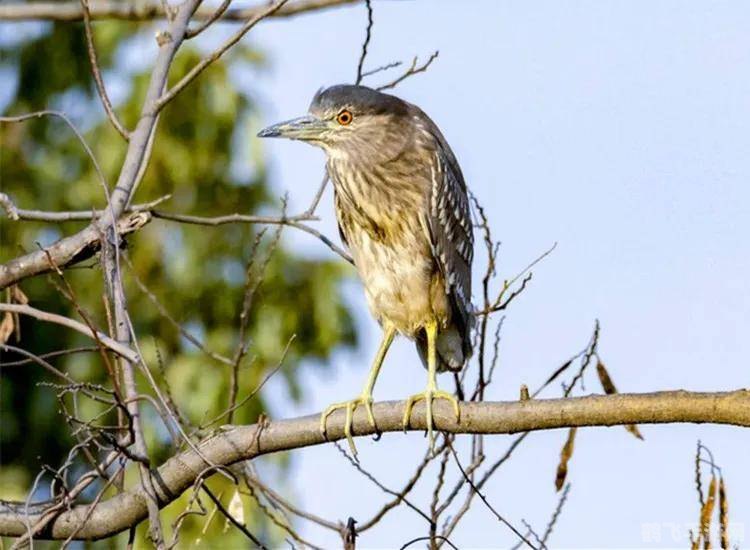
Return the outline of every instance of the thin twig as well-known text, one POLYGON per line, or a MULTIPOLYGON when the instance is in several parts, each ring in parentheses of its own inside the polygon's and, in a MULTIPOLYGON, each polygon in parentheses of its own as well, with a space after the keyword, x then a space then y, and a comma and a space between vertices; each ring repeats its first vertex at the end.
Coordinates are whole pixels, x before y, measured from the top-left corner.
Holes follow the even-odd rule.
POLYGON ((474 493, 477 494, 486 506, 500 522, 507 526, 510 530, 530 548, 537 550, 535 546, 519 531, 492 507, 486 498, 479 490, 467 474, 460 462, 458 455, 450 442, 447 442, 456 464, 462 474, 474 493))
POLYGON ((47 109, 16 116, 0 116, 0 122, 11 122, 9 123, 23 122, 35 118, 40 118, 43 116, 51 116, 61 118, 75 135, 90 159, 102 185, 107 189, 108 185, 103 172, 92 150, 81 133, 68 117, 66 114, 60 111, 47 109))
POLYGON ((141 291, 151 302, 156 308, 159 314, 171 324, 185 339, 196 347, 208 357, 228 366, 232 365, 231 359, 210 349, 202 342, 190 332, 181 325, 169 312, 166 308, 138 276, 131 262, 126 257, 126 264, 134 281, 141 291))
MULTIPOLYGON (((97 352, 101 349, 96 346, 83 346, 81 347, 72 348, 45 353, 37 356, 40 359, 47 359, 80 353, 86 353, 97 352)), ((22 360, 0 363, 0 366, 6 367, 20 366, 34 362, 36 359, 28 358, 22 360)))
POLYGON ((208 488, 204 483, 201 487, 203 490, 215 504, 221 513, 239 530, 256 545, 263 550, 267 550, 267 547, 260 542, 247 528, 247 527, 235 519, 224 507, 219 500, 208 488))
POLYGON ((290 348, 291 344, 297 335, 292 335, 288 341, 283 351, 280 359, 274 368, 270 370, 252 391, 238 403, 221 413, 217 416, 201 425, 201 429, 207 428, 216 423, 226 416, 244 405, 257 395, 257 394, 263 387, 281 368, 290 348))
POLYGON ((325 519, 312 513, 302 510, 287 500, 271 488, 266 485, 256 476, 249 472, 249 462, 244 469, 244 475, 246 482, 255 486, 270 500, 274 501, 278 505, 282 507, 289 512, 301 518, 312 522, 320 526, 339 533, 340 526, 331 521, 325 519))
POLYGON ((39 320, 53 323, 67 327, 99 341, 110 350, 127 359, 133 361, 138 361, 138 356, 136 352, 127 346, 122 344, 99 331, 93 332, 87 325, 64 316, 40 310, 27 305, 0 303, 0 311, 7 311, 33 317, 39 320))
POLYGON ((330 249, 349 262, 353 264, 353 260, 348 252, 336 245, 327 237, 315 229, 299 221, 300 217, 283 218, 262 216, 255 216, 236 214, 214 217, 206 217, 167 213, 154 210, 151 215, 157 218, 183 223, 210 226, 216 226, 235 223, 267 224, 272 225, 285 225, 299 229, 312 235, 317 238, 330 249))
POLYGON ((208 66, 217 60, 233 46, 249 31, 259 22, 265 18, 271 15, 282 7, 289 0, 278 0, 260 12, 255 14, 234 34, 218 48, 199 62, 181 79, 171 88, 160 97, 155 106, 155 112, 157 113, 168 103, 205 70, 208 66))
POLYGON ((409 69, 392 81, 376 88, 376 90, 380 91, 394 88, 403 81, 412 76, 427 70, 432 63, 438 56, 439 52, 435 50, 430 56, 426 62, 420 66, 417 66, 418 61, 418 57, 415 56, 409 69))
POLYGON ((333 443, 337 449, 349 462, 354 468, 384 492, 401 500, 410 508, 420 515, 429 523, 431 523, 431 518, 419 508, 408 500, 405 496, 384 486, 381 482, 376 479, 371 473, 366 470, 353 458, 336 442, 333 443))
POLYGON ((314 215, 316 209, 320 201, 329 181, 329 176, 327 170, 324 170, 324 174, 323 178, 313 199, 310 205, 303 215, 304 218, 311 220, 316 219, 314 215))
MULTIPOLYGON (((9 2, 0 3, 0 21, 48 20, 59 21, 81 21, 83 16, 79 0, 61 1, 9 2)), ((167 10, 163 3, 147 2, 123 2, 119 0, 96 0, 91 7, 91 20, 104 20, 145 21, 156 20, 168 17, 173 20, 174 7, 167 10)), ((298 0, 289 4, 271 15, 275 18, 286 18, 309 12, 317 11, 354 3, 359 0, 298 0)), ((219 21, 236 23, 246 21, 261 10, 263 6, 252 6, 227 10, 219 21)), ((195 10, 192 20, 206 20, 212 18, 217 10, 212 6, 207 4, 195 10)))
MULTIPOLYGON (((10 219, 17 220, 51 222, 86 221, 99 218, 108 212, 98 209, 92 210, 62 211, 46 211, 17 208, 8 195, 0 192, 0 203, 5 207, 10 219), (12 217, 11 212, 16 216, 12 217)), ((147 203, 137 204, 126 208, 126 212, 130 213, 145 212, 149 211, 172 197, 168 194, 147 203)))
POLYGON ((401 61, 394 61, 367 71, 363 72, 362 75, 363 78, 382 72, 401 66, 404 63, 401 61))
POLYGON ((405 497, 409 494, 421 477, 426 468, 445 446, 444 443, 434 454, 429 448, 423 458, 412 475, 402 488, 391 501, 385 503, 368 521, 364 522, 358 527, 357 531, 361 533, 375 526, 389 511, 405 501, 405 497))
POLYGON ((362 45, 361 52, 357 68, 355 83, 356 85, 360 85, 364 76, 363 71, 363 67, 367 54, 368 48, 371 38, 371 33, 373 25, 373 11, 371 3, 371 0, 365 0, 365 2, 367 13, 367 22, 365 38, 362 45))
POLYGON ((425 536, 418 537, 411 540, 407 542, 398 549, 403 550, 418 542, 427 541, 432 542, 433 538, 442 542, 448 545, 455 550, 459 550, 448 538, 440 535, 436 535, 435 537, 425 536))
POLYGON ((204 21, 195 29, 188 28, 185 34, 186 39, 192 39, 199 35, 223 15, 231 3, 232 0, 223 0, 222 4, 204 21))
POLYGON ((92 73, 96 86, 99 95, 107 116, 114 127, 127 142, 130 138, 130 132, 122 125, 113 109, 99 68, 97 56, 94 44, 88 0, 80 0, 83 16, 85 34, 86 38, 88 55, 90 60, 92 73))

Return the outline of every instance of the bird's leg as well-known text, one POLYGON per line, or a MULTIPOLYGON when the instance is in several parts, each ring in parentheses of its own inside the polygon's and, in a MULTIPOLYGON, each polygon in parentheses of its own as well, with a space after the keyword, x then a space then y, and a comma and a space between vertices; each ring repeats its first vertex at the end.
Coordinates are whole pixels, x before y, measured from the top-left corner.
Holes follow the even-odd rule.
POLYGON ((386 324, 381 343, 368 376, 366 384, 360 396, 348 401, 333 404, 326 408, 321 416, 320 423, 320 430, 324 437, 327 437, 326 430, 326 421, 328 416, 338 409, 342 408, 346 409, 346 416, 344 430, 351 452, 356 457, 357 453, 352 436, 351 429, 354 411, 359 404, 364 405, 370 423, 373 427, 377 427, 372 410, 372 402, 373 404, 372 392, 378 375, 387 352, 397 331, 393 325, 386 324))
POLYGON ((412 409, 415 403, 423 399, 426 407, 426 421, 427 433, 429 441, 430 449, 434 451, 434 442, 432 404, 433 399, 442 398, 446 399, 452 404, 457 421, 460 415, 458 402, 456 398, 448 392, 438 389, 436 380, 437 368, 437 355, 436 351, 437 329, 437 322, 433 321, 428 323, 425 327, 428 343, 428 384, 426 390, 422 393, 416 394, 408 398, 406 403, 402 422, 404 429, 408 428, 412 409))

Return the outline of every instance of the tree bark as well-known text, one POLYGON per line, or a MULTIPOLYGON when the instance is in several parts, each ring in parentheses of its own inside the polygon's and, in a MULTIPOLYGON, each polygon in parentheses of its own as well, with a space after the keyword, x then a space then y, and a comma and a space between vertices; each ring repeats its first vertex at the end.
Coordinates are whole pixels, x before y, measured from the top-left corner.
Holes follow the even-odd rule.
MULTIPOLYGON (((638 424, 709 423, 750 427, 750 390, 738 390, 731 392, 707 393, 676 391, 642 394, 596 395, 573 398, 503 402, 461 403, 460 420, 456 422, 449 405, 441 401, 433 405, 436 429, 458 434, 509 434, 521 432, 574 427, 638 424)), ((266 454, 322 444, 326 441, 319 431, 319 414, 298 418, 244 426, 226 426, 197 444, 202 454, 216 466, 225 466, 266 454)), ((143 487, 139 485, 98 504, 93 511, 86 505, 77 505, 62 513, 40 534, 40 538, 63 539, 74 533, 76 539, 94 540, 110 536, 135 525, 147 517, 147 496, 143 487)), ((168 460, 152 473, 161 508, 174 500, 200 477, 204 477, 209 466, 194 450, 187 450, 168 460)), ((44 512, 38 507, 30 506, 28 519, 24 513, 24 504, 0 503, 0 536, 21 536, 44 512)), ((378 429, 382 432, 400 431, 404 402, 381 402, 373 406, 378 429)), ((336 411, 328 420, 328 441, 343 439, 344 411, 336 411)), ((354 414, 353 430, 358 437, 375 433, 361 407, 354 414)), ((425 429, 424 406, 421 402, 414 409, 409 430, 416 431, 425 429)))
MULTIPOLYGON (((11 21, 34 20, 83 21, 83 10, 78 0, 63 2, 17 2, 0 4, 0 20, 11 21)), ((112 19, 134 21, 145 21, 165 17, 163 4, 156 2, 150 3, 132 2, 117 0, 92 0, 90 4, 91 20, 112 19)), ((353 3, 359 0, 300 0, 280 9, 272 17, 287 17, 307 12, 353 3)), ((259 6, 245 8, 229 9, 219 19, 223 21, 245 22, 266 7, 259 1, 259 6)), ((208 5, 198 9, 192 20, 208 20, 217 8, 208 5)))

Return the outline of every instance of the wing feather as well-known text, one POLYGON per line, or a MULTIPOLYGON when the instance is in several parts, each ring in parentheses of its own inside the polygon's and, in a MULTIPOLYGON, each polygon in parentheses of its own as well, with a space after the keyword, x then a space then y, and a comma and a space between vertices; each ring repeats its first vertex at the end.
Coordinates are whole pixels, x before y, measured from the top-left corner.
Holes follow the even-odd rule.
POLYGON ((439 146, 431 170, 431 184, 428 213, 426 218, 433 256, 445 280, 446 292, 449 296, 455 320, 463 341, 464 356, 468 357, 471 346, 470 332, 473 325, 473 309, 471 303, 471 268, 474 244, 469 202, 466 185, 462 173, 452 152, 440 135, 438 141, 439 146))

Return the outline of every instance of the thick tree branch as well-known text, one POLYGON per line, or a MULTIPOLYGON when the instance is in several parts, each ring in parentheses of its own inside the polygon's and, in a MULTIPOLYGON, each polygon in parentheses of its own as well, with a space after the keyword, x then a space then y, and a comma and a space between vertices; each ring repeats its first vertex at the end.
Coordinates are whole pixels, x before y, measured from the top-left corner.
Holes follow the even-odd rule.
MULTIPOLYGON (((93 223, 76 234, 63 238, 42 250, 36 251, 16 258, 0 266, 0 290, 29 277, 52 271, 50 258, 58 268, 62 269, 90 258, 100 250, 101 246, 102 230, 93 223)), ((151 220, 151 214, 147 212, 135 212, 122 217, 117 224, 117 234, 120 238, 141 228, 151 220)))
MULTIPOLYGON (((0 4, 0 20, 12 21, 29 20, 81 21, 84 15, 79 0, 59 2, 13 2, 0 4)), ((92 20, 111 19, 142 21, 166 17, 162 3, 132 2, 117 0, 92 0, 90 4, 90 15, 92 20)), ((272 17, 287 17, 307 12, 353 3, 359 0, 299 0, 284 7, 276 12, 272 17)), ((267 8, 264 4, 255 7, 232 9, 227 10, 219 19, 223 21, 246 21, 267 8)), ((207 5, 198 8, 192 20, 210 20, 217 8, 207 5)))
MULTIPOLYGON (((450 406, 441 401, 434 406, 435 425, 438 429, 457 434, 504 434, 579 426, 606 426, 632 424, 711 423, 750 427, 750 391, 738 390, 733 392, 705 393, 675 391, 644 394, 627 394, 513 402, 461 403, 460 421, 455 421, 450 406)), ((248 426, 226 426, 197 445, 204 457, 217 465, 228 465, 262 455, 326 443, 319 431, 319 415, 248 426)), ((140 485, 98 504, 92 511, 87 505, 79 505, 59 515, 40 536, 45 538, 62 539, 74 533, 77 539, 97 539, 110 536, 137 524, 147 516, 147 493, 140 485)), ((205 472, 207 464, 194 450, 187 450, 168 460, 153 473, 162 507, 174 500, 205 472)), ((23 504, 0 503, 0 536, 22 536, 27 528, 23 504)), ((383 432, 401 431, 402 402, 381 402, 373 406, 378 428, 383 432)), ((328 440, 343 440, 344 412, 338 411, 328 418, 328 440)), ((353 431, 359 436, 374 434, 363 409, 358 409, 354 416, 353 431)), ((425 429, 424 407, 421 403, 415 407, 410 430, 417 431, 425 429)), ((38 507, 30 506, 28 519, 33 523, 44 511, 38 507)))

